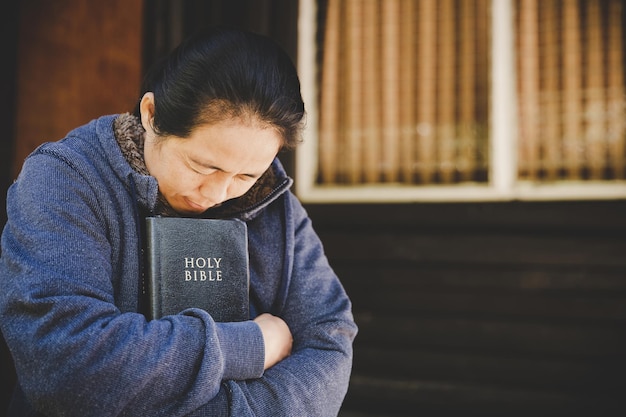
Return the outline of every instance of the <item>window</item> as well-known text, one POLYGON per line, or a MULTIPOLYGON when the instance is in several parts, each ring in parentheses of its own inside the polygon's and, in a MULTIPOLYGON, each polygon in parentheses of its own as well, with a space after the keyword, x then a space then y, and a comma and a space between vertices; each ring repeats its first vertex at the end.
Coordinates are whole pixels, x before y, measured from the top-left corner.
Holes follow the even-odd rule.
POLYGON ((622 0, 300 0, 299 68, 308 115, 305 143, 297 150, 296 191, 304 201, 435 201, 541 199, 626 198, 626 124, 624 74, 624 6, 622 0))

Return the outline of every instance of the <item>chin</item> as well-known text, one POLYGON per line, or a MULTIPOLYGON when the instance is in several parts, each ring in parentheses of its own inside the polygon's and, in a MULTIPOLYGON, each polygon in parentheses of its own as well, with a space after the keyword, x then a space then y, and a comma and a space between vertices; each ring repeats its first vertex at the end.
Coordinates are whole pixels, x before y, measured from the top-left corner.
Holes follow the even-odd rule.
POLYGON ((173 207, 173 208, 178 214, 183 215, 198 215, 203 213, 207 210, 210 208, 203 209, 205 208, 193 208, 187 207, 183 208, 179 207, 173 207))

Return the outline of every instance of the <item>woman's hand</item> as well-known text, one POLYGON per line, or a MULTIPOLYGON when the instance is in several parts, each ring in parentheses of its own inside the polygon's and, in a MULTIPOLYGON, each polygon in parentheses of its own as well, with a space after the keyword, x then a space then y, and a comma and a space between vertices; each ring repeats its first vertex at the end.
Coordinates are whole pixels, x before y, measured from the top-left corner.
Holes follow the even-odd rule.
POLYGON ((281 318, 272 315, 268 313, 264 313, 254 319, 261 329, 265 345, 265 360, 264 369, 266 370, 290 355, 292 347, 293 341, 292 335, 288 326, 281 318))

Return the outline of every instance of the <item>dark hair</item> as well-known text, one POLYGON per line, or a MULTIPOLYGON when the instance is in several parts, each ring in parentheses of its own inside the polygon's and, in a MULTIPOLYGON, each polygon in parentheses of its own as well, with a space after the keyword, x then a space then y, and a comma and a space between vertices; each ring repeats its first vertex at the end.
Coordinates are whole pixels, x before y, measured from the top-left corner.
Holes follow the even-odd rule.
MULTIPOLYGON (((188 38, 167 56, 150 69, 143 82, 142 93, 153 92, 155 103, 153 127, 158 135, 173 135, 187 138, 192 130, 200 125, 222 121, 231 118, 252 116, 278 130, 284 141, 283 147, 290 148, 299 143, 304 117, 304 105, 300 91, 300 84, 295 67, 286 53, 271 39, 257 34, 231 29, 213 28, 207 31, 188 38)), ((138 105, 134 115, 140 116, 138 105)))

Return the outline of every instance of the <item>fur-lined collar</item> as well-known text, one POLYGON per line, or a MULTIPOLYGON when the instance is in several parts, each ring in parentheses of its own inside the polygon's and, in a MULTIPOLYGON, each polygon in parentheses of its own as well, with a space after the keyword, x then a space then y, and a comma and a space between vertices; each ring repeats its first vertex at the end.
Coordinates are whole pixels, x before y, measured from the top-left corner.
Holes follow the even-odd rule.
MULTIPOLYGON (((115 119, 113 127, 115 137, 123 155, 132 168, 137 172, 144 175, 150 175, 146 167, 143 152, 145 131, 138 118, 130 114, 126 113, 120 115, 115 119)), ((219 206, 211 208, 200 216, 207 218, 225 218, 237 215, 256 205, 271 195, 278 183, 274 170, 270 167, 259 179, 249 191, 241 197, 229 200, 219 206)), ((154 214, 173 217, 181 216, 167 203, 165 198, 159 193, 158 200, 154 214)))

